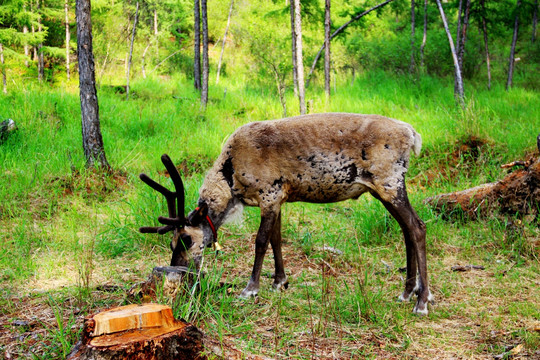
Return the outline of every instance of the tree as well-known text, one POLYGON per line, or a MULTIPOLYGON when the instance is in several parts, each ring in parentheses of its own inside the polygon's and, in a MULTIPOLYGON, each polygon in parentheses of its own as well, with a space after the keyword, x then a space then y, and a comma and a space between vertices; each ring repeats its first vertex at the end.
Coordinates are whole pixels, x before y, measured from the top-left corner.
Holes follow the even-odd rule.
MULTIPOLYGON (((463 62, 465 51, 465 46, 467 38, 467 33, 469 25, 470 13, 471 0, 466 0, 465 11, 462 19, 458 17, 458 25, 461 24, 461 32, 458 31, 456 43, 457 43, 456 48, 457 55, 459 66, 461 73, 461 80, 463 77, 463 62)), ((455 87, 458 87, 457 80, 457 76, 455 82, 455 87)), ((460 2, 460 13, 461 11, 461 0, 460 2)))
POLYGON ((424 65, 425 67, 424 60, 424 50, 426 45, 427 39, 427 24, 428 20, 427 16, 428 4, 428 0, 424 0, 424 7, 423 28, 423 32, 422 43, 420 49, 420 66, 424 71, 424 65))
POLYGON ((6 94, 7 94, 7 79, 5 66, 4 57, 4 51, 2 42, 0 42, 0 69, 2 73, 3 85, 3 93, 6 94))
POLYGON ((508 70, 508 74, 506 86, 507 91, 512 87, 513 75, 515 63, 515 52, 518 34, 519 26, 519 13, 521 4, 521 0, 517 0, 515 11, 514 29, 513 34, 511 48, 510 52, 508 70))
POLYGON ((415 51, 414 47, 415 43, 415 0, 411 0, 411 55, 410 62, 409 73, 414 73, 416 65, 415 64, 415 57, 414 55, 415 51))
POLYGON ((200 0, 194 0, 194 86, 196 90, 201 90, 201 73, 200 46, 201 48, 200 39, 200 0))
POLYGON ((100 167, 106 170, 110 170, 110 166, 106 158, 100 127, 98 99, 95 84, 95 67, 93 54, 92 39, 91 5, 89 0, 76 0, 77 40, 79 75, 80 98, 81 106, 82 132, 83 148, 86 160, 87 167, 91 168, 100 167))
POLYGON ((220 72, 222 63, 223 55, 226 43, 227 36, 230 24, 230 21, 233 8, 234 0, 231 0, 228 17, 227 19, 227 23, 223 39, 221 52, 218 64, 216 78, 216 84, 220 83, 219 82, 220 72))
POLYGON ((294 0, 290 0, 290 7, 289 5, 290 12, 291 34, 291 47, 292 59, 293 81, 293 85, 295 97, 299 96, 298 95, 298 72, 296 60, 297 56, 296 40, 295 25, 295 19, 294 0))
POLYGON ((450 33, 447 22, 445 13, 440 0, 436 0, 437 5, 439 9, 444 28, 447 35, 454 64, 455 70, 455 81, 456 85, 455 90, 454 89, 456 98, 461 106, 464 107, 464 93, 460 67, 451 33, 450 33))
POLYGON ((301 15, 300 0, 291 0, 291 6, 294 6, 294 13, 295 15, 294 19, 295 23, 294 24, 296 40, 296 56, 295 60, 297 71, 298 93, 300 114, 302 115, 306 113, 305 97, 304 76, 303 62, 302 45, 302 38, 301 15))
POLYGON ((330 98, 330 61, 331 55, 330 46, 331 14, 331 0, 325 0, 325 20, 324 24, 325 30, 325 38, 324 42, 325 50, 325 91, 327 98, 330 98))
POLYGON ((133 26, 131 40, 129 55, 127 71, 126 88, 126 100, 128 100, 130 91, 129 85, 130 77, 130 73, 132 61, 133 50, 133 46, 136 33, 136 30, 139 12, 139 2, 137 2, 136 5, 136 9, 133 26))
POLYGON ((486 15, 485 0, 481 0, 480 2, 482 14, 481 13, 482 21, 482 29, 484 42, 484 46, 486 59, 487 72, 488 80, 488 90, 492 89, 491 88, 491 76, 490 57, 488 43, 488 37, 486 19, 486 15))
MULTIPOLYGON (((69 82, 70 78, 70 37, 69 16, 69 0, 65 0, 65 33, 66 41, 65 39, 66 55, 66 71, 67 79, 69 82)), ((26 50, 25 53, 27 55, 26 50)))
POLYGON ((202 29, 203 35, 202 67, 201 100, 201 106, 205 109, 208 102, 208 93, 209 71, 209 66, 208 43, 208 28, 207 5, 207 0, 201 0, 202 29))

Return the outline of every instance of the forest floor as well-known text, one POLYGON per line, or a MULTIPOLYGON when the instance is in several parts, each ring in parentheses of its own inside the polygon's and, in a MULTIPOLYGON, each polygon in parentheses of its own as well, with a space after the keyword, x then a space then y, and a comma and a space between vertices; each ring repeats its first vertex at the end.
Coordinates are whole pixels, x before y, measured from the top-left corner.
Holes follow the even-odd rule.
MULTIPOLYGON (((435 194, 464 189, 501 178, 509 171, 499 168, 503 164, 535 155, 540 99, 537 92, 524 90, 479 92, 464 112, 454 112, 451 83, 438 99, 430 96, 440 84, 427 82, 425 95, 419 93, 406 81, 365 79, 333 98, 331 105, 324 105, 324 94, 314 101, 314 111, 344 111, 382 114, 409 122, 422 134, 425 143, 420 157, 412 157, 407 182, 410 200, 427 227, 428 267, 431 290, 436 299, 427 317, 412 314, 414 304, 395 301, 403 289, 405 253, 401 230, 381 204, 370 196, 335 204, 286 204, 283 208, 283 254, 290 288, 279 292, 271 291, 273 260, 270 250, 265 258, 259 297, 243 300, 238 298, 250 275, 254 257, 254 239, 260 217, 258 209, 246 208, 242 222, 226 225, 218 232, 222 252, 206 252, 198 291, 184 290, 174 299, 158 294, 157 302, 172 305, 175 317, 185 319, 204 331, 208 350, 215 358, 269 359, 540 359, 540 230, 537 217, 502 215, 495 212, 471 222, 458 216, 448 221, 422 202, 435 194)), ((83 170, 77 93, 57 90, 31 91, 0 98, 0 109, 5 102, 15 106, 9 116, 18 122, 19 131, 0 146, 0 353, 0 359, 63 359, 78 340, 84 317, 107 308, 142 301, 128 297, 129 288, 147 278, 153 267, 167 265, 170 259, 169 238, 138 233, 138 227, 156 224, 158 215, 167 215, 163 199, 137 179, 143 171, 167 185, 158 156, 167 151, 185 176, 187 209, 193 209, 206 170, 218 153, 224 138, 235 128, 248 121, 280 117, 279 101, 261 92, 228 92, 227 99, 214 99, 206 114, 200 114, 194 93, 180 100, 170 95, 176 91, 155 83, 134 84, 134 98, 128 102, 104 90, 99 97, 105 148, 116 172, 112 175, 83 170)))

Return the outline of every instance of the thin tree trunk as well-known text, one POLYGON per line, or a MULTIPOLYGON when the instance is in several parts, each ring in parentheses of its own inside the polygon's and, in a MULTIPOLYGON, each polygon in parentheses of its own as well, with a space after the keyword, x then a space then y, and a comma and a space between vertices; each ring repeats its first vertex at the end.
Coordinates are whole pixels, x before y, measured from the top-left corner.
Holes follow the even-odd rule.
POLYGON ((110 52, 110 41, 108 41, 107 44, 106 56, 105 56, 102 67, 100 70, 98 86, 99 87, 105 70, 107 65, 110 52))
POLYGON ((194 0, 194 86, 196 90, 201 90, 201 61, 200 46, 201 48, 200 39, 200 0, 194 0))
POLYGON ((296 62, 298 73, 297 72, 298 86, 298 92, 300 115, 306 114, 305 94, 304 79, 303 57, 302 50, 302 40, 301 19, 301 15, 300 0, 294 0, 295 18, 296 49, 296 62))
POLYGON ((331 0, 326 0, 325 3, 325 44, 324 42, 325 50, 325 91, 327 99, 329 99, 331 94, 330 81, 331 83, 330 75, 331 47, 330 43, 331 17, 331 0))
POLYGON ((488 43, 488 37, 487 30, 486 17, 485 0, 481 0, 482 14, 482 28, 484 40, 485 53, 486 57, 487 74, 488 78, 488 90, 492 89, 491 88, 491 78, 490 57, 488 43))
POLYGON ((155 45, 156 43, 155 50, 155 59, 158 59, 159 55, 159 41, 158 37, 159 33, 158 28, 158 17, 157 8, 154 8, 154 19, 153 26, 154 24, 154 29, 155 45))
POLYGON ((138 19, 139 7, 139 2, 137 2, 136 5, 136 10, 133 27, 132 32, 129 55, 127 71, 126 88, 126 100, 128 100, 130 91, 129 85, 130 79, 130 73, 132 61, 133 48, 134 40, 136 33, 136 28, 138 19))
POLYGON ((227 35, 229 29, 231 16, 232 14, 234 0, 231 0, 228 17, 226 27, 222 44, 222 47, 218 64, 216 78, 216 86, 219 82, 220 72, 221 68, 224 51, 226 43, 227 35))
POLYGON ((66 45, 66 71, 67 79, 69 82, 70 78, 70 38, 69 17, 69 6, 68 1, 70 0, 65 0, 65 23, 66 45))
POLYGON ((532 28, 532 36, 531 40, 533 44, 536 40, 537 36, 537 31, 538 13, 538 9, 539 7, 538 0, 535 0, 533 13, 532 28))
POLYGON ((506 88, 507 92, 512 86, 513 76, 515 61, 515 50, 516 46, 519 27, 519 14, 520 10, 521 0, 518 0, 516 4, 515 15, 514 28, 512 41, 510 54, 509 59, 508 76, 507 81, 506 88))
POLYGON ((89 0, 76 0, 77 36, 77 43, 79 74, 79 79, 82 125, 82 134, 83 146, 87 167, 91 168, 99 166, 107 170, 111 170, 106 158, 100 127, 98 99, 95 84, 95 68, 92 45, 91 5, 89 0))
POLYGON ((278 93, 282 107, 283 111, 282 116, 283 118, 287 117, 287 109, 285 97, 285 86, 277 68, 273 63, 269 63, 273 71, 275 77, 278 93))
POLYGON ((153 42, 149 41, 143 52, 141 60, 141 69, 143 77, 144 78, 146 79, 145 62, 145 58, 146 54, 152 43, 153 42))
POLYGON ((7 77, 6 73, 4 57, 4 52, 3 45, 4 44, 0 43, 0 65, 2 74, 3 84, 3 93, 6 94, 7 94, 7 77))
MULTIPOLYGON (((375 10, 380 8, 395 0, 387 0, 361 13, 356 15, 350 20, 334 31, 330 37, 330 40, 334 39, 338 35, 346 28, 352 23, 358 20, 364 16, 375 10)), ((307 77, 307 81, 305 87, 307 88, 315 68, 320 58, 325 46, 323 43, 316 55, 313 62, 309 73, 307 77)))
MULTIPOLYGON (((42 50, 43 44, 39 42, 37 51, 38 59, 38 79, 41 83, 44 77, 44 55, 42 50)), ((42 33, 43 27, 42 29, 42 24, 41 13, 38 19, 38 32, 42 33)), ((41 4, 42 0, 38 0, 37 3, 37 9, 38 13, 40 12, 41 4)))
POLYGON ((455 95, 459 103, 463 108, 464 104, 464 95, 463 84, 461 76, 461 71, 458 60, 451 33, 450 32, 445 14, 441 4, 441 0, 436 0, 437 5, 439 9, 444 28, 446 32, 448 39, 450 48, 454 63, 455 67, 455 74, 457 87, 455 89, 455 95))
POLYGON ((456 38, 455 47, 458 51, 460 47, 460 45, 461 27, 462 21, 462 16, 463 0, 459 0, 458 10, 457 27, 456 38))
POLYGON ((410 62, 409 73, 414 73, 416 65, 415 62, 415 31, 415 0, 411 0, 411 57, 410 62))
POLYGON ((201 0, 202 29, 203 36, 202 63, 202 77, 201 106, 205 109, 208 102, 209 62, 208 47, 208 28, 207 5, 207 0, 201 0))
MULTIPOLYGON (((24 43, 24 50, 25 58, 24 62, 26 67, 28 68, 29 66, 29 61, 28 61, 30 53, 29 51, 29 47, 27 39, 28 30, 28 26, 25 24, 24 26, 23 24, 24 43)), ((23 6, 23 11, 26 12, 26 3, 24 3, 23 6)))
MULTIPOLYGON (((463 17, 460 38, 457 48, 457 53, 459 65, 461 72, 461 76, 463 79, 463 62, 465 51, 465 46, 467 38, 467 34, 469 22, 471 0, 466 0, 465 13, 463 17)), ((455 85, 457 88, 457 81, 455 85)))
POLYGON ((295 23, 294 0, 290 0, 290 11, 291 33, 291 46, 292 54, 293 76, 293 82, 294 94, 296 98, 298 95, 298 72, 296 60, 297 54, 296 42, 295 23))
POLYGON ((427 40, 427 12, 428 0, 424 0, 424 9, 423 30, 423 34, 422 43, 420 49, 420 58, 421 66, 422 70, 425 70, 424 67, 425 66, 424 61, 424 51, 427 40))

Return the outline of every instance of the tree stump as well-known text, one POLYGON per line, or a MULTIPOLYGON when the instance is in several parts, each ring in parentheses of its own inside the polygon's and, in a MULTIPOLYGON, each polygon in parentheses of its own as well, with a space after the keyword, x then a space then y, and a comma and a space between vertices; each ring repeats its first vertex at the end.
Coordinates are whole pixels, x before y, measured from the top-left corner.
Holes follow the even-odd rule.
POLYGON ((158 294, 170 298, 175 298, 178 294, 187 289, 191 289, 196 283, 198 276, 204 276, 204 274, 198 274, 189 268, 182 266, 164 266, 162 267, 154 267, 151 273, 146 281, 133 285, 128 292, 128 296, 133 299, 142 299, 143 302, 151 301, 155 301, 158 294))
MULTIPOLYGON (((518 161, 501 166, 506 169, 516 166, 524 167, 509 174, 497 182, 485 184, 473 188, 446 194, 442 194, 427 198, 424 202, 431 206, 437 211, 448 217, 459 216, 474 219, 481 215, 486 215, 496 211, 503 213, 514 215, 538 217, 540 208, 540 157, 526 161, 518 161)), ((537 145, 540 152, 540 134, 537 139, 537 145)))
POLYGON ((191 359, 207 359, 203 354, 203 334, 193 325, 174 319, 171 308, 165 305, 153 304, 145 304, 143 305, 130 305, 111 309, 85 318, 82 338, 67 357, 68 360, 103 360, 120 359, 159 360, 174 359, 178 360, 191 359))

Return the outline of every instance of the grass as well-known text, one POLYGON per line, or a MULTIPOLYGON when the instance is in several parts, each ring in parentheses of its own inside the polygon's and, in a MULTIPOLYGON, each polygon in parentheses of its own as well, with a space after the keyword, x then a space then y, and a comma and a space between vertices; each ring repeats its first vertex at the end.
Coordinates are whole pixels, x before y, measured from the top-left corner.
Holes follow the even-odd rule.
MULTIPOLYGON (((510 357, 513 348, 522 357, 538 357, 540 312, 538 308, 539 282, 538 223, 494 215, 471 223, 463 220, 446 221, 421 202, 426 196, 462 189, 501 178, 505 173, 498 165, 520 159, 533 152, 539 127, 540 97, 537 92, 516 88, 507 93, 498 84, 489 92, 471 85, 469 102, 464 110, 455 109, 451 85, 432 77, 391 77, 383 73, 372 73, 338 86, 329 104, 320 89, 310 88, 307 98, 313 100, 312 112, 339 111, 381 114, 409 122, 423 135, 423 153, 411 161, 408 184, 411 201, 428 228, 428 253, 431 287, 437 301, 426 319, 412 315, 412 305, 394 301, 402 289, 405 251, 399 226, 376 200, 368 196, 338 204, 318 205, 298 203, 283 206, 284 257, 291 288, 283 292, 271 292, 273 261, 270 251, 265 260, 258 299, 241 300, 236 297, 248 280, 254 256, 254 237, 259 221, 258 209, 246 208, 243 222, 221 228, 222 254, 207 253, 204 262, 207 276, 200 278, 200 291, 188 289, 175 299, 160 296, 160 301, 173 305, 175 316, 189 320, 211 337, 227 357, 260 355, 275 358, 299 359, 318 358, 492 358, 495 354, 510 357), (483 265, 486 269, 453 273, 452 265, 483 265)), ((149 79, 133 83, 133 95, 128 102, 110 86, 99 90, 101 124, 108 158, 116 171, 112 176, 85 170, 80 137, 80 111, 76 89, 51 88, 29 84, 0 98, 0 119, 13 118, 20 130, 0 145, 0 354, 23 358, 62 359, 78 336, 84 315, 129 302, 125 293, 134 283, 144 280, 154 266, 167 264, 170 256, 167 238, 138 234, 137 227, 156 223, 156 217, 167 212, 160 196, 140 182, 137 176, 141 171, 166 184, 159 156, 167 151, 185 173, 186 208, 193 209, 204 174, 218 154, 226 137, 237 127, 250 121, 280 117, 282 112, 275 90, 251 88, 223 79, 221 87, 212 87, 207 112, 200 111, 197 96, 185 78, 149 79)), ((288 111, 297 107, 291 93, 287 98, 288 111)))

